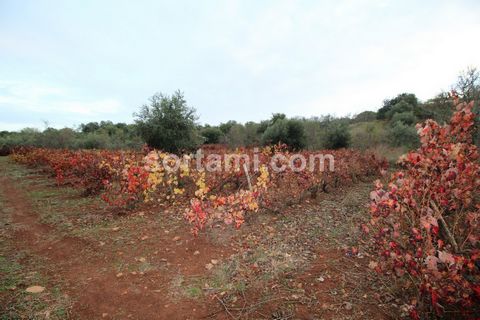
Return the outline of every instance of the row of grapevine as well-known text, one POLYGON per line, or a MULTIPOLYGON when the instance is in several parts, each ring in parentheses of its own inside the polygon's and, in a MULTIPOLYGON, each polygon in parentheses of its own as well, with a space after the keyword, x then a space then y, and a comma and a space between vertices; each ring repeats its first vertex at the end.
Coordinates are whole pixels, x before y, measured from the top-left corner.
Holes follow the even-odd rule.
POLYGON ((55 177, 58 184, 68 184, 82 188, 85 194, 99 194, 110 205, 130 208, 141 202, 152 202, 183 205, 187 207, 185 217, 192 225, 192 231, 196 234, 210 222, 221 220, 227 224, 233 224, 238 228, 244 221, 246 214, 260 209, 280 211, 289 203, 300 202, 307 194, 314 196, 316 193, 352 184, 359 179, 378 174, 386 165, 385 161, 370 154, 352 150, 322 150, 322 154, 310 151, 304 151, 293 154, 283 144, 261 148, 241 148, 234 150, 223 148, 206 148, 202 154, 185 154, 179 157, 157 150, 147 152, 67 150, 60 150, 29 148, 22 148, 15 151, 13 158, 20 163, 36 167, 55 177), (318 156, 329 155, 322 167, 318 158, 312 163, 302 163, 302 159, 318 156), (272 166, 285 169, 274 171, 272 166), (256 165, 252 166, 254 160, 256 165))

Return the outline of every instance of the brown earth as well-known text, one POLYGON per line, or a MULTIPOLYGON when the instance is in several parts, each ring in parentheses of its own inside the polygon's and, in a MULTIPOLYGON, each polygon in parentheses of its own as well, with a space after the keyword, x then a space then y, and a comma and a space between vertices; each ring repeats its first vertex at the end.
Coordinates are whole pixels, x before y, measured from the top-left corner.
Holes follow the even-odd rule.
MULTIPOLYGON (((28 173, 30 181, 26 182, 7 172, 13 164, 4 161, 0 170, 0 190, 6 210, 1 214, 8 214, 14 227, 7 230, 11 244, 8 252, 23 251, 41 259, 50 286, 59 285, 62 292, 72 300, 67 318, 78 319, 330 319, 387 319, 391 317, 384 299, 374 289, 367 256, 351 257, 345 255, 345 251, 324 236, 308 233, 313 230, 324 233, 313 224, 318 222, 327 233, 337 226, 336 214, 331 222, 323 222, 324 216, 317 214, 310 227, 304 226, 302 213, 336 211, 335 199, 327 199, 334 207, 322 206, 322 211, 316 203, 297 207, 298 215, 293 220, 270 216, 253 218, 240 232, 218 228, 194 238, 178 213, 157 208, 147 208, 125 216, 108 217, 105 227, 98 231, 102 236, 78 236, 62 229, 57 225, 44 223, 37 204, 30 197, 31 193, 59 189, 45 184, 45 178, 28 173)), ((83 208, 87 211, 103 210, 87 203, 83 208)), ((53 200, 65 201, 65 197, 51 196, 53 200)), ((73 219, 73 230, 80 219, 73 219)), ((85 216, 94 215, 90 212, 85 212, 85 216)))

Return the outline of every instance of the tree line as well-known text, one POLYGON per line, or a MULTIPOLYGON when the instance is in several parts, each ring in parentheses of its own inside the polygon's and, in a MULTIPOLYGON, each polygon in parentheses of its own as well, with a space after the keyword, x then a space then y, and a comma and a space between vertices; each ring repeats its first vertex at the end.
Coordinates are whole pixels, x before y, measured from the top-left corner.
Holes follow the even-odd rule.
MULTIPOLYGON (((336 117, 328 115, 319 117, 303 118, 299 117, 289 118, 283 113, 273 113, 270 119, 257 122, 252 121, 243 123, 232 120, 215 126, 199 124, 195 109, 189 106, 182 92, 177 91, 171 95, 159 93, 152 96, 147 104, 143 105, 135 115, 135 122, 130 124, 105 121, 82 124, 77 128, 56 129, 48 127, 42 131, 30 128, 26 128, 18 132, 0 131, 0 153, 6 154, 14 146, 32 146, 54 148, 89 149, 140 149, 144 144, 170 152, 180 152, 192 150, 204 144, 223 144, 232 148, 284 143, 294 149, 336 149, 350 147, 361 149, 375 148, 381 146, 408 149, 416 147, 419 143, 414 124, 431 117, 440 123, 447 122, 453 111, 453 102, 447 92, 442 92, 427 101, 422 102, 412 93, 402 93, 393 98, 385 99, 378 111, 366 111, 350 117, 336 117)), ((461 74, 453 87, 462 100, 467 101, 475 100, 475 110, 478 116, 478 102, 480 98, 480 74, 477 69, 471 68, 461 74)), ((479 139, 477 123, 477 144, 479 139)))

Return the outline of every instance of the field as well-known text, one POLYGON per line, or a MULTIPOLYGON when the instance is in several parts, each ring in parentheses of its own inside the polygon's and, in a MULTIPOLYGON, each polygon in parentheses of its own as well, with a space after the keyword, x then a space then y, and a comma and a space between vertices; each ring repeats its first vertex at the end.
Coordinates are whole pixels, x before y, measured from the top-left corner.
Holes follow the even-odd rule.
POLYGON ((475 116, 472 103, 459 103, 448 125, 441 125, 430 119, 416 126, 421 146, 401 157, 393 170, 388 168, 386 160, 373 153, 349 149, 293 152, 284 145, 229 150, 220 145, 205 146, 204 150, 178 156, 156 150, 126 151, 17 148, 10 157, 0 157, 1 244, 0 269, 1 319, 347 319, 434 318, 477 319, 480 314, 480 233, 480 155, 472 137, 475 116))
POLYGON ((128 213, 106 206, 98 196, 83 197, 81 190, 67 186, 58 187, 54 179, 15 163, 8 157, 1 157, 0 197, 2 205, 1 290, 2 319, 27 318, 62 319, 66 318, 147 319, 259 319, 329 318, 346 319, 364 318, 383 319, 391 317, 391 307, 395 302, 389 293, 389 285, 380 282, 369 268, 369 255, 360 247, 353 254, 351 248, 358 245, 360 234, 357 225, 369 216, 365 206, 373 183, 370 178, 292 206, 280 214, 272 212, 252 215, 238 231, 220 223, 194 236, 181 213, 170 207, 141 205, 128 213), (35 285, 45 287, 44 291, 38 294, 25 293, 25 288, 35 285))

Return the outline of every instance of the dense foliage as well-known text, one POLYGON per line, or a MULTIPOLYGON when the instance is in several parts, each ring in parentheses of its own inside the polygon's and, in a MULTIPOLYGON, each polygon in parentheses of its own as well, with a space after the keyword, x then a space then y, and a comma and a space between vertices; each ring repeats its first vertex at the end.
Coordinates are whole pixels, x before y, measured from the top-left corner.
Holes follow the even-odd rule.
POLYGON ((262 136, 262 140, 265 145, 267 145, 283 143, 294 149, 300 149, 305 147, 305 137, 304 128, 302 122, 298 120, 293 119, 279 118, 275 118, 275 114, 272 118, 271 125, 268 126, 262 136))
POLYGON ((144 105, 136 116, 136 123, 138 132, 144 140, 150 147, 162 149, 169 152, 178 152, 195 148, 199 142, 196 131, 196 123, 197 117, 193 108, 188 107, 183 95, 180 91, 176 91, 172 96, 157 94, 151 97, 149 105, 144 105))
POLYGON ((49 127, 42 131, 31 128, 26 128, 18 132, 12 132, 4 131, 0 132, 0 149, 4 149, 6 154, 10 153, 10 148, 21 147, 39 147, 59 149, 65 148, 70 149, 140 149, 143 143, 136 130, 135 125, 120 123, 113 123, 110 121, 103 121, 99 122, 91 122, 80 125, 77 131, 69 128, 57 129, 49 127))
POLYGON ((238 227, 242 224, 247 214, 262 209, 278 212, 288 205, 300 202, 307 196, 314 196, 318 193, 350 184, 360 179, 377 174, 385 167, 385 162, 372 154, 351 150, 324 150, 320 153, 303 151, 293 156, 285 144, 262 148, 244 148, 229 150, 221 146, 206 148, 199 154, 184 154, 180 158, 177 169, 174 155, 153 149, 147 153, 111 151, 76 151, 30 148, 20 148, 13 156, 15 160, 28 165, 37 167, 56 177, 58 184, 68 184, 84 188, 84 193, 88 194, 101 193, 101 197, 110 205, 130 208, 141 202, 150 202, 186 206, 185 217, 192 225, 192 229, 195 234, 208 224, 219 220, 229 224, 233 223, 238 227), (304 157, 305 163, 300 159, 300 155, 304 157), (285 170, 274 170, 281 167, 285 170))
POLYGON ((479 152, 472 139, 475 115, 472 111, 473 103, 461 103, 457 102, 457 109, 448 124, 440 125, 431 119, 417 126, 421 144, 418 149, 409 153, 400 159, 401 170, 393 174, 390 182, 387 187, 378 182, 375 189, 371 194, 371 227, 364 226, 364 231, 371 229, 380 259, 372 265, 380 272, 384 272, 400 279, 404 293, 409 299, 410 316, 415 319, 422 317, 447 315, 451 318, 477 318, 480 314, 480 180, 479 152))

